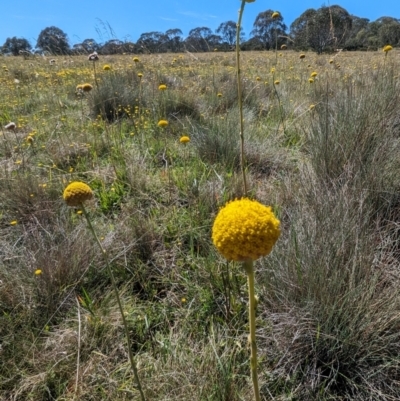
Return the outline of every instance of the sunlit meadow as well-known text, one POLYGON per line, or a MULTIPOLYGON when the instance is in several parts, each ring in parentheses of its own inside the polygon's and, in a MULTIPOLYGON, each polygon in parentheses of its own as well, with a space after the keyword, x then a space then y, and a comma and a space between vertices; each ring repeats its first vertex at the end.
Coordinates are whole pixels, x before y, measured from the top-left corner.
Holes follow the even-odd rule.
MULTIPOLYGON (((62 199, 63 190, 71 181, 87 182, 95 195, 84 204, 107 257, 116 281, 130 335, 131 346, 146 400, 253 400, 248 362, 249 356, 246 276, 237 263, 224 261, 211 242, 211 226, 221 205, 244 195, 240 168, 238 100, 234 52, 183 54, 103 56, 92 62, 85 56, 45 58, 1 57, 0 73, 0 400, 141 400, 129 363, 124 327, 106 263, 79 207, 68 207, 62 199)), ((400 270, 399 266, 400 170, 400 64, 397 50, 319 55, 279 50, 275 52, 241 52, 246 174, 250 197, 271 206, 281 225, 281 235, 270 255, 255 262, 257 304, 256 331, 260 391, 262 400, 394 400, 400 398, 400 270)))

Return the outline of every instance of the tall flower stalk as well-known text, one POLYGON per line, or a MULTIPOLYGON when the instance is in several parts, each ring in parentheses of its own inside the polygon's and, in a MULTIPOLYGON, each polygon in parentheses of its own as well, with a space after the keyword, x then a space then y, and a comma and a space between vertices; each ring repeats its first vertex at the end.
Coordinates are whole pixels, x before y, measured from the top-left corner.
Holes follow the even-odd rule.
POLYGON ((236 67, 237 79, 238 99, 239 117, 240 121, 239 125, 240 129, 240 162, 242 174, 244 196, 247 196, 248 191, 245 167, 244 142, 244 128, 243 113, 242 90, 241 70, 240 65, 240 35, 242 18, 246 1, 247 2, 253 2, 246 0, 242 0, 238 18, 237 26, 236 31, 236 67))
POLYGON ((95 231, 88 213, 84 205, 85 201, 90 199, 93 197, 93 193, 90 187, 86 184, 82 182, 73 182, 64 189, 63 197, 68 206, 77 207, 77 206, 81 208, 88 224, 89 229, 100 249, 106 263, 107 270, 111 279, 112 285, 123 322, 127 344, 129 360, 133 371, 138 390, 140 394, 141 401, 146 401, 139 376, 135 360, 133 356, 131 343, 129 334, 129 330, 122 305, 119 294, 114 275, 111 268, 106 250, 103 247, 95 231))
POLYGON ((242 262, 242 266, 247 275, 249 298, 249 326, 250 330, 249 343, 251 351, 250 362, 250 367, 255 399, 256 401, 260 401, 257 367, 256 326, 256 305, 254 267, 254 261, 269 254, 280 235, 280 223, 272 211, 271 207, 267 207, 256 201, 245 198, 230 202, 220 210, 215 219, 212 230, 212 240, 218 251, 229 261, 237 261, 242 262))

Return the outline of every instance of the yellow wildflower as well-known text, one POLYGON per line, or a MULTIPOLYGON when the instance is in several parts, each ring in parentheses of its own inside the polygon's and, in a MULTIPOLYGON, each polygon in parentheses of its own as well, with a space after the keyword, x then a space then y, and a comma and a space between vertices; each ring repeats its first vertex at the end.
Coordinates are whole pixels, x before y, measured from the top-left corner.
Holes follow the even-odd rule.
POLYGON ((159 125, 157 126, 163 128, 167 126, 168 126, 168 121, 166 120, 160 120, 157 125, 159 125))
POLYGON ((64 190, 63 197, 68 206, 77 206, 81 205, 85 201, 90 199, 93 197, 93 193, 90 187, 86 183, 76 181, 69 184, 64 190))
POLYGON ((190 137, 186 136, 182 136, 180 139, 180 143, 186 144, 186 143, 190 142, 190 137))
POLYGON ((82 85, 82 90, 85 92, 90 92, 93 88, 91 84, 87 83, 86 83, 82 85))
POLYGON ((228 260, 240 261, 251 260, 256 260, 261 257, 269 254, 280 235, 280 223, 272 211, 271 207, 263 205, 257 201, 246 198, 229 202, 219 211, 215 219, 212 229, 212 240, 218 251, 228 260))

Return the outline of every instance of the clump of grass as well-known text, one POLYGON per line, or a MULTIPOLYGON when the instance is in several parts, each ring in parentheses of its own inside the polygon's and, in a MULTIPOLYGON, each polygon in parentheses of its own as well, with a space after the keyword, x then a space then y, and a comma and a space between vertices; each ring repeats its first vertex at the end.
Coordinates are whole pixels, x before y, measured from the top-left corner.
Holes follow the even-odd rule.
POLYGON ((133 116, 135 106, 141 107, 145 107, 143 95, 141 97, 139 91, 141 82, 140 78, 134 74, 115 72, 107 73, 102 78, 100 82, 89 96, 89 102, 92 116, 95 118, 99 116, 108 121, 113 121, 124 116, 129 117, 133 116), (139 105, 139 98, 141 102, 139 105))
POLYGON ((399 369, 398 360, 389 355, 397 355, 399 320, 396 312, 399 301, 393 289, 399 284, 388 275, 384 261, 386 257, 376 242, 383 235, 374 229, 374 209, 365 201, 366 193, 343 183, 322 184, 312 175, 303 170, 295 204, 287 210, 285 239, 278 245, 270 263, 265 263, 261 278, 264 290, 261 296, 265 301, 263 316, 273 322, 270 335, 265 332, 265 342, 272 338, 280 339, 273 354, 278 362, 271 366, 270 389, 280 392, 283 384, 280 379, 286 374, 291 379, 285 385, 297 389, 294 395, 303 398, 329 397, 333 396, 345 399, 372 399, 383 393, 389 396, 394 394, 390 385, 386 386, 399 369), (304 206, 300 209, 296 204, 301 198, 304 206), (271 268, 277 261, 279 267, 271 268))

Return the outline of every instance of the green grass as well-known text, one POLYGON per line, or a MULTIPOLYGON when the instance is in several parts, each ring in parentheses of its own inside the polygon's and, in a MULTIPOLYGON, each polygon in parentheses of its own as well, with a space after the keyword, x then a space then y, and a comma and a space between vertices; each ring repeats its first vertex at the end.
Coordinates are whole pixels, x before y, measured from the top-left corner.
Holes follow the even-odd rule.
MULTIPOLYGON (((122 322, 104 262, 79 210, 65 206, 62 191, 70 181, 79 180, 88 183, 96 195, 86 206, 109 260, 119 289, 142 384, 148 400, 251 401, 253 396, 249 365, 246 277, 238 265, 224 261, 213 247, 210 236, 213 220, 220 206, 243 194, 239 157, 239 128, 234 54, 143 55, 136 64, 129 55, 101 59, 96 66, 97 84, 93 76, 93 66, 83 57, 57 57, 54 66, 44 59, 3 58, 0 91, 0 333, 0 400, 140 400, 128 359, 122 322), (94 89, 80 96, 76 86, 88 81, 94 89), (3 129, 11 120, 19 125, 15 131, 3 129), (163 130, 156 125, 161 118, 170 122, 163 130), (184 134, 192 140, 185 146, 178 141, 184 134), (111 71, 102 71, 102 64, 111 64, 111 71), (158 91, 161 83, 168 85, 165 92, 158 91), (33 134, 33 144, 25 139, 33 134)), ((272 207, 281 221, 282 235, 271 254, 256 263, 258 369, 262 400, 394 400, 400 398, 399 239, 400 138, 398 62, 393 52, 386 58, 380 53, 340 53, 330 65, 329 57, 308 53, 303 61, 296 53, 284 52, 275 67, 275 53, 242 53, 246 169, 251 196, 272 207), (319 72, 312 85, 307 81, 312 71, 319 72)))

